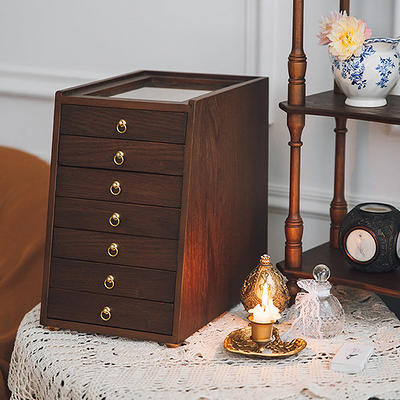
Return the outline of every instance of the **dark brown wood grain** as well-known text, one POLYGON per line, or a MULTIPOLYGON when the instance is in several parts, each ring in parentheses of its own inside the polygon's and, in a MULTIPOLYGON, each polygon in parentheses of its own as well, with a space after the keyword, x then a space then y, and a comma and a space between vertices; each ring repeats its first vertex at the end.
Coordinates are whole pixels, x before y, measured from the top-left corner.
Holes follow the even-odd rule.
POLYGON ((179 175, 183 175, 183 164, 184 146, 180 145, 151 142, 124 140, 113 140, 66 135, 62 135, 60 139, 60 148, 59 161, 60 165, 96 168, 101 168, 114 170, 143 172, 164 174, 179 175), (118 152, 123 152, 123 158, 118 157, 118 152))
POLYGON ((305 122, 304 115, 298 114, 288 114, 287 118, 287 122, 290 134, 290 172, 289 195, 289 213, 285 223, 285 234, 286 238, 285 249, 285 256, 286 264, 292 268, 300 267, 301 262, 303 225, 303 221, 300 214, 300 172, 301 148, 302 144, 301 137, 305 122))
POLYGON ((347 212, 347 204, 345 200, 345 148, 347 128, 346 127, 346 119, 339 116, 336 120, 335 136, 336 134, 335 155, 335 164, 334 187, 334 196, 331 203, 330 212, 331 221, 330 234, 330 243, 332 247, 339 248, 339 232, 341 224, 347 212))
POLYGON ((49 318, 60 319, 92 324, 134 329, 143 331, 170 334, 172 330, 172 321, 173 305, 168 303, 162 303, 145 300, 105 295, 100 295, 54 288, 49 288, 49 299, 48 314, 49 318), (100 312, 107 306, 111 309, 111 319, 108 321, 103 321, 100 316, 100 312))
POLYGON ((305 90, 305 76, 307 61, 303 48, 303 30, 304 8, 304 0, 293 0, 293 8, 292 41, 292 47, 288 59, 289 82, 288 85, 288 103, 294 105, 304 104, 305 90))
POLYGON ((63 96, 62 92, 58 92, 62 97, 61 101, 63 105, 72 105, 92 107, 106 107, 119 108, 129 110, 142 110, 151 111, 172 112, 185 113, 190 111, 190 105, 186 102, 161 101, 141 100, 143 99, 120 98, 116 97, 111 100, 107 97, 91 95, 63 96))
POLYGON ((381 107, 374 107, 368 108, 348 106, 344 104, 345 96, 332 91, 328 91, 308 96, 305 99, 305 104, 300 106, 294 105, 289 105, 286 101, 279 104, 280 108, 289 113, 297 113, 315 115, 337 117, 342 117, 350 119, 362 120, 400 125, 400 96, 396 96, 392 95, 387 97, 388 105, 381 107))
POLYGON ((91 261, 106 263, 162 269, 175 271, 177 262, 177 241, 168 239, 159 239, 153 238, 86 231, 58 228, 54 228, 53 252, 53 256, 63 258, 91 261), (107 250, 112 243, 117 243, 119 252, 117 256, 113 257, 108 255, 107 250))
MULTIPOLYGON (((55 217, 54 226, 58 227, 78 229, 84 229, 103 232, 108 232, 141 236, 146 236, 173 239, 178 239, 180 210, 175 208, 148 206, 133 204, 128 204, 113 202, 78 199, 73 198, 57 197, 55 205, 55 217), (118 213, 120 222, 118 226, 112 226, 110 223, 110 218, 114 213, 118 213)), ((117 224, 112 218, 112 223, 117 224)))
POLYGON ((173 207, 180 207, 181 201, 182 178, 174 176, 127 172, 123 171, 112 171, 89 169, 70 167, 58 167, 56 195, 61 196, 98 200, 104 200, 116 202, 134 203, 173 207), (121 187, 121 191, 119 195, 113 195, 110 191, 110 187, 115 181, 119 182, 121 187))
POLYGON ((118 138, 130 140, 144 140, 182 144, 185 142, 185 136, 186 116, 184 113, 152 111, 146 110, 131 110, 115 108, 97 107, 87 107, 72 105, 62 105, 61 122, 61 134, 97 137, 114 138, 118 138), (127 129, 125 133, 118 133, 116 129, 117 124, 123 118, 127 124, 127 129))
POLYGON ((53 138, 52 142, 50 172, 48 206, 47 210, 46 233, 45 253, 44 254, 43 271, 42 298, 40 310, 40 320, 44 322, 47 318, 48 292, 50 277, 50 265, 52 256, 53 240, 54 218, 54 209, 56 193, 57 172, 58 166, 58 158, 60 127, 60 118, 61 110, 60 93, 56 92, 54 100, 53 133, 53 138))
POLYGON ((342 11, 346 11, 347 15, 350 15, 350 0, 340 0, 340 5, 339 10, 342 11))
MULTIPOLYGON (((302 146, 301 137, 305 122, 304 114, 293 114, 287 115, 287 123, 290 134, 290 158, 289 211, 288 216, 285 222, 285 234, 286 238, 285 249, 285 256, 286 264, 291 266, 292 268, 299 267, 301 263, 303 227, 303 222, 300 213, 300 169, 301 147, 302 146)), ((305 92, 305 76, 307 61, 303 48, 303 30, 304 8, 304 0, 293 0, 292 48, 288 60, 289 81, 288 86, 288 103, 292 105, 300 105, 304 104, 305 92)))
POLYGON ((188 196, 183 204, 186 214, 184 261, 182 272, 183 277, 177 289, 180 308, 177 316, 179 329, 177 335, 182 339, 186 337, 239 301, 240 289, 244 279, 250 269, 255 267, 261 254, 267 251, 266 223, 267 219, 267 102, 268 96, 266 79, 261 79, 254 83, 242 86, 220 94, 217 102, 213 97, 193 101, 193 121, 188 122, 192 129, 188 134, 191 164, 186 177, 188 181, 188 196))
POLYGON ((46 287, 43 292, 41 324, 77 330, 178 343, 239 301, 239 290, 245 276, 256 264, 260 255, 267 250, 266 226, 267 212, 267 78, 223 75, 141 71, 57 92, 55 121, 61 120, 61 128, 55 123, 52 172, 54 176, 49 203, 51 208, 47 235, 48 257, 45 267, 46 287), (208 93, 183 102, 126 99, 106 96, 143 86, 195 89, 206 89, 208 93), (107 305, 112 308, 112 324, 99 322, 100 308, 107 305), (111 166, 114 151, 126 151, 127 156, 122 167, 111 166), (147 314, 153 310, 149 304, 162 305, 162 317, 155 313, 156 322, 147 323, 147 314), (114 128, 121 117, 129 122, 127 134, 118 134, 114 128), (110 273, 115 274, 116 285, 111 292, 104 288, 104 280, 110 273), (121 183, 122 192, 114 197, 108 189, 116 179, 121 183), (120 214, 120 224, 113 229, 107 220, 115 211, 120 214), (107 246, 117 242, 119 251, 116 257, 107 256, 107 246))
POLYGON ((114 296, 119 296, 165 302, 173 302, 174 297, 175 279, 175 273, 167 271, 133 267, 108 264, 102 264, 84 261, 53 258, 51 266, 50 287, 114 296), (114 287, 107 289, 104 282, 110 274, 114 279, 114 287))

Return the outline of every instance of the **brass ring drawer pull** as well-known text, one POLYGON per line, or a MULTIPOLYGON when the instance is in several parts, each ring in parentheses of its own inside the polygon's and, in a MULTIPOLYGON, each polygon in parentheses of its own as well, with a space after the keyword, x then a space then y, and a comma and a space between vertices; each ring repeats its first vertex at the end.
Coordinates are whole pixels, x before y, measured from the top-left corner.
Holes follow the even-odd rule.
POLYGON ((118 181, 114 181, 112 185, 110 187, 110 191, 112 195, 116 196, 120 194, 122 189, 120 183, 118 181))
POLYGON ((108 275, 104 281, 104 285, 106 289, 110 290, 114 288, 115 284, 114 277, 112 275, 108 275))
POLYGON ((124 155, 123 151, 117 151, 113 158, 114 163, 119 166, 123 164, 124 162, 124 155))
POLYGON ((117 132, 121 134, 125 133, 127 130, 127 124, 125 120, 124 119, 120 119, 116 126, 116 128, 117 132))
POLYGON ((109 217, 109 222, 111 226, 116 227, 120 224, 120 214, 115 212, 114 212, 110 218, 109 217))
POLYGON ((107 252, 110 257, 115 257, 117 256, 119 252, 118 248, 118 244, 116 243, 110 243, 112 244, 108 247, 107 252))
POLYGON ((111 311, 110 307, 107 306, 106 305, 100 313, 100 316, 103 321, 107 321, 111 319, 111 311))

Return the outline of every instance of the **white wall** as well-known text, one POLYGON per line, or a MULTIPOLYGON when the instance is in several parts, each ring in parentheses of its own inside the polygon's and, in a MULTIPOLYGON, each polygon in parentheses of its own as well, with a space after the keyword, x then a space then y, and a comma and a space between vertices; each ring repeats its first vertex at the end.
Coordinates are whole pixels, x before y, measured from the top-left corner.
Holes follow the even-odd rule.
POLYGON ((44 0, 21 0, 4 4, 0 13, 0 114, 2 131, 0 143, 21 148, 35 153, 45 159, 49 159, 50 146, 52 97, 55 90, 99 78, 140 69, 153 69, 237 73, 243 73, 246 69, 246 62, 247 27, 247 2, 243 0, 201 1, 160 0, 156 1, 124 0, 72 0, 66 1, 44 0), (16 131, 16 120, 19 126, 16 131))
MULTIPOLYGON (((275 262, 283 257, 284 245, 283 225, 287 212, 288 170, 289 154, 286 116, 278 107, 278 102, 287 97, 287 59, 291 43, 291 0, 147 0, 84 0, 58 0, 14 1, 3 1, 0 20, 0 144, 19 148, 33 153, 46 160, 50 158, 53 94, 55 90, 99 78, 140 69, 153 69, 244 74, 270 75, 270 252, 275 262)), ((350 121, 347 150, 346 188, 352 203, 373 199, 400 205, 400 186, 396 178, 396 157, 400 149, 400 131, 395 127, 350 121)), ((333 185, 334 139, 332 118, 308 117, 303 137, 302 180, 302 211, 305 224, 304 247, 308 248, 328 238, 328 214, 333 185)), ((330 89, 332 85, 326 48, 317 45, 318 19, 337 6, 338 0, 306 1, 305 49, 309 60, 307 75, 307 94, 330 89)), ((354 3, 352 14, 366 19, 376 35, 390 35, 393 28, 397 27, 392 18, 395 1, 364 0, 354 3)))

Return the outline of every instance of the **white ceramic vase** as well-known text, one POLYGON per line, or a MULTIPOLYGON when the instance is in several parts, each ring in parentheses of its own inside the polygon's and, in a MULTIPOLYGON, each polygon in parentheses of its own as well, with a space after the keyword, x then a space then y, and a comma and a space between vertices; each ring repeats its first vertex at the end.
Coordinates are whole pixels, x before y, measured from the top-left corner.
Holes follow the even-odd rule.
POLYGON ((400 74, 399 68, 400 54, 397 48, 400 38, 396 39, 386 38, 371 38, 364 42, 362 53, 358 56, 351 56, 348 60, 341 61, 335 56, 330 55, 332 66, 332 70, 336 82, 342 91, 347 96, 345 104, 356 107, 379 107, 387 104, 386 97, 398 81, 400 74))

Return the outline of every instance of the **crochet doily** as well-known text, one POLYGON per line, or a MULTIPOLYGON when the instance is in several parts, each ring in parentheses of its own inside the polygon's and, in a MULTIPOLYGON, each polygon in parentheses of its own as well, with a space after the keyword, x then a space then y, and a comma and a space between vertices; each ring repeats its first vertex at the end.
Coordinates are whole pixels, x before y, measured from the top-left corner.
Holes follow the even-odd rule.
MULTIPOLYGON (((240 304, 191 336, 183 346, 174 349, 152 342, 68 331, 48 331, 39 324, 40 305, 36 307, 25 316, 19 328, 12 357, 8 383, 14 400, 82 399, 86 400, 172 399, 266 399, 271 400, 340 399, 363 400, 376 396, 381 399, 400 399, 400 321, 375 294, 360 290, 340 287, 334 292, 341 302, 346 313, 345 332, 334 339, 325 340, 307 339, 308 347, 295 357, 277 360, 253 359, 229 353, 223 348, 224 337, 233 330, 247 326, 247 314, 240 304), (375 350, 365 369, 360 374, 349 374, 334 372, 329 369, 330 361, 342 344, 350 341, 372 344, 375 350)), ((282 333, 289 328, 289 321, 278 324, 282 333)))

